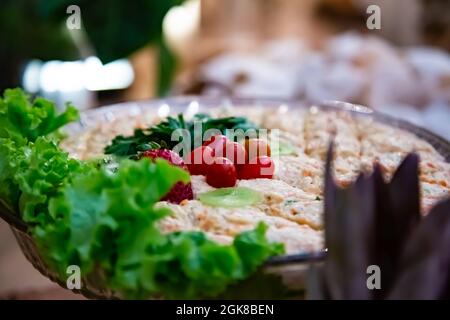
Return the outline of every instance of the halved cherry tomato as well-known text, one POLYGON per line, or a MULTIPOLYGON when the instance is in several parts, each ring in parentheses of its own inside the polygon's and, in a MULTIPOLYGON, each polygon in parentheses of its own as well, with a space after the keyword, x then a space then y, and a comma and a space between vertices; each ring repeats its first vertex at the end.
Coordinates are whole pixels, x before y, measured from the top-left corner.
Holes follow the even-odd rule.
POLYGON ((213 159, 213 149, 207 146, 202 146, 195 149, 186 157, 185 162, 191 175, 205 175, 207 171, 207 166, 212 163, 213 159))
POLYGON ((247 163, 239 167, 239 171, 238 173, 239 179, 246 179, 267 178, 272 178, 275 170, 275 166, 273 161, 270 157, 266 156, 261 156, 252 159, 247 163))
POLYGON ((245 144, 245 149, 247 153, 248 159, 252 159, 259 156, 270 156, 271 154, 271 150, 269 144, 265 141, 261 139, 253 138, 251 139, 245 139, 244 146, 245 144))
POLYGON ((217 157, 212 161, 214 162, 207 167, 206 182, 210 185, 217 188, 226 187, 231 187, 235 186, 237 179, 237 174, 236 169, 233 163, 228 159, 224 157, 217 157))
POLYGON ((216 156, 220 157, 224 156, 224 155, 223 151, 227 142, 229 141, 227 137, 223 135, 216 135, 211 137, 206 141, 205 141, 203 145, 212 148, 216 156))

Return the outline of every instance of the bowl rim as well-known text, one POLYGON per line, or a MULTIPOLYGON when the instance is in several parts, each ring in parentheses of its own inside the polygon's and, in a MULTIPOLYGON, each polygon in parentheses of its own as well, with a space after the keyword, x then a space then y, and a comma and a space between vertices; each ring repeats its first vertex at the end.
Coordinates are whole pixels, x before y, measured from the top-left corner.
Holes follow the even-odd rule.
MULTIPOLYGON (((89 126, 88 122, 101 116, 106 120, 110 120, 118 110, 127 111, 129 115, 135 112, 141 112, 145 109, 156 108, 167 105, 179 112, 184 112, 186 108, 195 101, 199 108, 210 108, 219 106, 250 107, 277 108, 284 105, 289 109, 303 109, 307 110, 315 107, 321 110, 338 110, 357 115, 373 117, 374 120, 412 133, 431 144, 445 159, 445 161, 450 162, 450 142, 427 129, 411 123, 406 120, 396 118, 374 110, 366 106, 333 100, 315 104, 296 99, 224 97, 208 97, 192 95, 185 95, 158 99, 136 100, 101 106, 97 108, 80 111, 80 120, 67 125, 64 129, 72 132, 81 131, 89 126)), ((265 262, 265 266, 275 266, 306 263, 322 261, 326 255, 327 249, 314 252, 307 252, 271 257, 265 262)), ((13 228, 29 234, 27 224, 19 218, 0 201, 0 215, 13 228)))
POLYGON ((179 108, 187 107, 191 102, 197 102, 199 106, 208 108, 220 106, 247 107, 279 107, 283 105, 294 109, 298 108, 309 109, 312 107, 328 110, 338 110, 358 115, 372 117, 377 121, 412 133, 431 144, 445 159, 446 162, 450 162, 450 141, 426 128, 412 123, 407 120, 395 117, 363 105, 336 100, 327 100, 317 103, 307 101, 300 99, 289 99, 265 97, 264 98, 252 97, 215 97, 192 95, 181 95, 168 97, 134 100, 101 106, 94 108, 80 111, 81 120, 67 125, 65 129, 75 126, 85 127, 84 121, 97 113, 111 115, 115 111, 128 107, 135 112, 144 108, 159 107, 163 105, 179 108))

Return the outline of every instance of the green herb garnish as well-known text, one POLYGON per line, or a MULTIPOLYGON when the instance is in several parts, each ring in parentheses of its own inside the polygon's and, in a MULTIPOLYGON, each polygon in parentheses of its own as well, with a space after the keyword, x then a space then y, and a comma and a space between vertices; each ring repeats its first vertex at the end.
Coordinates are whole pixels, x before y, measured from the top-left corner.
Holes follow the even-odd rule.
POLYGON ((257 127, 247 119, 243 117, 229 117, 214 119, 205 114, 197 114, 190 121, 186 121, 181 113, 174 117, 169 117, 164 121, 147 129, 139 129, 135 130, 134 135, 126 137, 121 135, 114 138, 110 145, 105 148, 105 153, 120 156, 131 156, 148 147, 153 148, 165 148, 172 149, 181 142, 177 140, 172 140, 172 133, 178 129, 183 129, 189 133, 190 141, 187 142, 192 150, 196 146, 200 146, 202 143, 201 139, 204 137, 199 137, 195 140, 196 135, 194 131, 194 122, 200 124, 199 128, 202 134, 211 129, 219 130, 222 134, 226 134, 227 129, 231 129, 235 130, 240 129, 244 131, 251 129, 257 129, 257 127))
POLYGON ((285 201, 284 204, 285 206, 289 206, 293 204, 298 202, 298 200, 290 199, 289 199, 285 201))

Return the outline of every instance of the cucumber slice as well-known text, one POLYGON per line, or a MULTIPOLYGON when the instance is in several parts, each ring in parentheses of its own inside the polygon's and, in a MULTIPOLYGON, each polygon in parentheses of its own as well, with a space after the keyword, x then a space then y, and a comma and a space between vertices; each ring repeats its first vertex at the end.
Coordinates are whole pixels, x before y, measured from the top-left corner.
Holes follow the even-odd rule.
POLYGON ((294 147, 288 143, 280 142, 278 146, 278 149, 271 146, 272 155, 296 155, 297 153, 294 147))
POLYGON ((261 193, 252 189, 245 187, 232 187, 228 188, 222 188, 207 192, 199 194, 198 198, 203 204, 216 207, 222 207, 231 208, 242 207, 255 204, 261 202, 263 198, 261 193))

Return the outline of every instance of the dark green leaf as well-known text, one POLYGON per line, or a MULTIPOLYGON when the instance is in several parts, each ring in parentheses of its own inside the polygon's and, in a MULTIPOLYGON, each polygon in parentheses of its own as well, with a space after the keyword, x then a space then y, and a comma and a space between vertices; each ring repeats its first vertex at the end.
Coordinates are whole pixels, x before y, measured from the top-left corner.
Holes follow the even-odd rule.
POLYGON ((450 287, 450 252, 449 248, 450 244, 450 199, 435 206, 418 226, 414 233, 407 239, 405 249, 401 254, 397 276, 397 278, 389 296, 390 299, 410 299, 417 300, 440 299, 449 299, 450 287))
POLYGON ((448 247, 450 243, 450 199, 434 207, 426 218, 420 221, 419 196, 418 156, 412 153, 404 159, 389 183, 384 182, 380 167, 376 165, 373 173, 367 177, 360 176, 355 183, 344 189, 339 188, 333 180, 331 171, 332 147, 327 155, 325 190, 325 217, 327 256, 324 265, 310 269, 310 298, 315 299, 439 299, 446 298, 450 292, 450 257, 448 247), (369 276, 366 272, 369 265, 379 266, 381 273, 381 289, 369 290, 365 284, 369 276))
POLYGON ((205 114, 196 114, 191 121, 186 121, 181 113, 174 117, 169 117, 164 121, 145 130, 139 129, 135 131, 134 135, 129 137, 117 136, 105 149, 105 154, 112 154, 120 156, 133 156, 144 146, 157 147, 158 145, 162 147, 171 149, 181 142, 186 143, 188 147, 192 150, 196 147, 202 145, 203 140, 203 136, 198 136, 194 130, 194 123, 199 123, 200 133, 204 135, 207 130, 214 129, 219 130, 222 134, 226 134, 228 129, 235 130, 240 129, 244 131, 251 130, 256 133, 257 126, 244 117, 229 117, 214 119, 205 114), (184 129, 187 136, 183 137, 176 141, 172 140, 172 133, 178 129, 184 129))
POLYGON ((323 270, 323 278, 327 285, 326 289, 331 299, 361 299, 368 298, 370 293, 366 286, 366 268, 369 262, 370 234, 366 230, 372 223, 373 216, 374 198, 373 181, 360 175, 354 185, 346 189, 341 189, 335 184, 332 173, 332 165, 333 149, 329 147, 326 164, 325 183, 324 213, 326 230, 325 239, 328 255, 323 270))
POLYGON ((165 15, 172 6, 181 4, 184 0, 137 0, 133 1, 111 0, 99 0, 95 1, 85 0, 55 0, 53 1, 40 1, 41 11, 42 15, 46 18, 50 18, 56 21, 65 22, 68 16, 65 12, 68 5, 78 5, 81 10, 82 21, 83 27, 90 41, 91 45, 95 48, 96 54, 104 64, 128 56, 132 53, 150 43, 155 43, 161 38, 162 32, 162 22, 165 15))
POLYGON ((174 77, 177 65, 177 61, 175 56, 167 46, 167 45, 163 38, 158 44, 158 58, 159 56, 158 65, 158 85, 157 92, 158 96, 163 96, 168 94, 174 77))
POLYGON ((420 221, 420 214, 418 164, 419 162, 418 156, 414 154, 410 154, 405 158, 396 171, 390 183, 385 183, 382 177, 381 170, 377 165, 374 174, 377 195, 375 223, 374 232, 375 232, 373 242, 375 246, 373 260, 373 264, 378 264, 383 272, 383 285, 382 289, 375 292, 378 296, 385 295, 389 290, 393 282, 398 266, 399 257, 408 237, 420 221))

